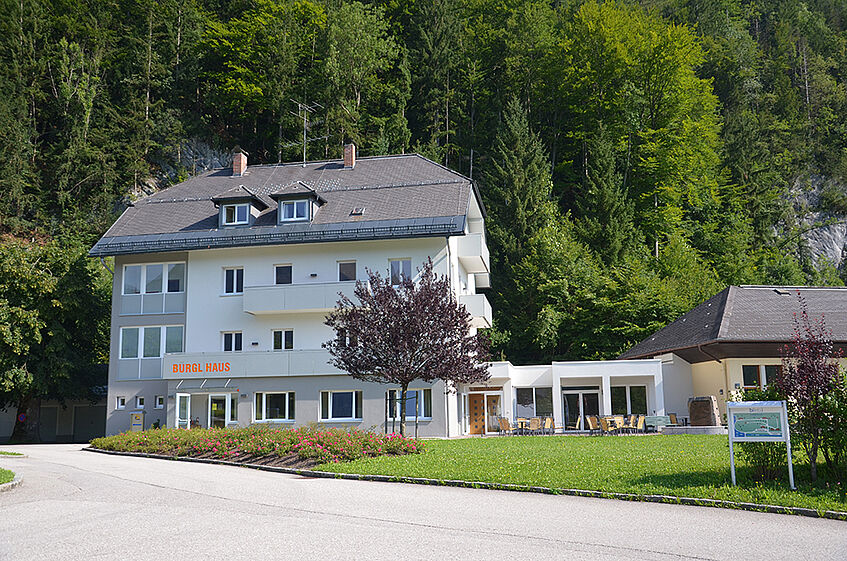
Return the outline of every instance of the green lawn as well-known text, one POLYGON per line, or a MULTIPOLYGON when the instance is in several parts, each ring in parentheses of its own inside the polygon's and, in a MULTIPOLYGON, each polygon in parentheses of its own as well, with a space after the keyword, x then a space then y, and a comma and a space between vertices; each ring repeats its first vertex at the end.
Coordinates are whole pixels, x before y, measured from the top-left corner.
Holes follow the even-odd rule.
POLYGON ((0 456, 19 456, 23 455, 23 454, 16 452, 11 452, 0 450, 0 456))
POLYGON ((8 483, 14 479, 14 472, 0 468, 0 484, 8 483))
POLYGON ((762 483, 752 481, 750 471, 744 466, 738 466, 739 487, 732 487, 730 481, 729 454, 727 436, 656 436, 586 437, 561 436, 545 437, 500 437, 426 441, 426 453, 403 456, 389 456, 358 460, 345 463, 320 465, 315 469, 335 472, 459 480, 642 494, 655 494, 813 508, 823 510, 847 511, 847 500, 822 480, 814 487, 808 484, 808 466, 794 466, 799 491, 788 491, 787 470, 783 481, 762 483))

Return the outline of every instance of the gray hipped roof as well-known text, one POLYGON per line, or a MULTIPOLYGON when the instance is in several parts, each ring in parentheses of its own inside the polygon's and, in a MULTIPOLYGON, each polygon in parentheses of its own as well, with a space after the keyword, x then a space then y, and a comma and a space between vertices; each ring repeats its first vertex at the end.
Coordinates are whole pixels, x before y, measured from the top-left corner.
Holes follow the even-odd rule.
POLYGON ((628 359, 650 357, 673 352, 690 362, 700 362, 733 356, 779 356, 778 347, 791 341, 794 334, 794 317, 802 312, 798 294, 805 300, 810 318, 815 319, 823 315, 827 328, 831 330, 833 339, 839 346, 847 344, 847 287, 730 286, 622 354, 620 358, 628 359))
POLYGON ((138 201, 131 205, 90 251, 90 255, 99 256, 240 246, 409 237, 459 235, 464 232, 471 197, 479 198, 472 181, 460 174, 416 154, 358 158, 353 169, 345 169, 341 160, 292 164, 249 166, 242 176, 233 176, 229 168, 207 172, 138 201), (268 206, 250 226, 219 228, 218 213, 213 200, 229 199, 241 195, 254 197, 268 206), (278 223, 277 204, 272 197, 298 193, 314 193, 322 203, 309 223, 278 223))

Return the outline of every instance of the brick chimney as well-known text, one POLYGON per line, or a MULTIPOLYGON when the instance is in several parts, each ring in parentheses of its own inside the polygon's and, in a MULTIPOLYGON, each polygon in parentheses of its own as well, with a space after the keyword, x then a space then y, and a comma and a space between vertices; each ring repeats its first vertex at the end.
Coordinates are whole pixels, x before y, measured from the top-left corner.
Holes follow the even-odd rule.
POLYGON ((344 144, 344 169, 352 169, 355 167, 356 159, 356 145, 352 143, 344 144))
POLYGON ((237 145, 233 148, 232 155, 233 158, 232 163, 232 176, 242 176, 247 168, 247 153, 237 145))

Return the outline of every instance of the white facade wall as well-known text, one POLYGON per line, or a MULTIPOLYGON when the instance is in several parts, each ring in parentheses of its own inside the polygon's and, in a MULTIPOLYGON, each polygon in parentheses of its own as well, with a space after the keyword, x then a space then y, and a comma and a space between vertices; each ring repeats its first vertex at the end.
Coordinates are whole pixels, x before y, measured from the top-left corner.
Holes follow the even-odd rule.
MULTIPOLYGON (((324 323, 327 312, 334 307, 340 285, 352 294, 353 283, 338 282, 338 261, 356 261, 357 279, 366 280, 368 268, 388 276, 390 259, 410 259, 413 276, 430 257, 437 275, 447 275, 457 296, 475 293, 474 275, 467 272, 460 260, 455 238, 435 237, 376 241, 316 243, 192 251, 178 255, 166 254, 167 260, 186 262, 185 314, 129 314, 122 312, 122 275, 124 265, 162 262, 162 255, 141 255, 117 258, 113 289, 112 354, 107 405, 107 434, 128 430, 130 413, 137 411, 135 397, 145 397, 145 428, 156 422, 172 427, 177 425, 177 394, 190 393, 191 419, 209 427, 209 394, 236 395, 237 424, 243 426, 256 422, 255 392, 295 392, 296 417, 290 426, 320 422, 320 391, 362 390, 363 412, 361 420, 322 423, 337 426, 384 430, 386 413, 385 393, 389 386, 357 381, 327 365, 322 344, 335 335, 324 323), (184 325, 184 352, 164 356, 154 379, 145 370, 139 379, 125 380, 136 361, 120 359, 120 328, 147 325, 184 325), (291 287, 312 287, 326 297, 326 308, 306 311, 287 312, 247 309, 244 294, 225 294, 224 269, 243 268, 245 293, 256 287, 268 287, 253 302, 260 302, 268 294, 291 287), (232 368, 229 372, 173 373, 173 363, 192 362, 203 364, 207 361, 228 361, 232 368), (273 330, 294 330, 294 350, 273 351, 273 330), (242 332, 242 352, 223 352, 223 332, 242 332), (275 285, 275 265, 292 265, 292 285, 275 285), (302 372, 302 358, 316 357, 311 370, 302 372), (164 409, 154 409, 156 395, 165 395, 164 409), (127 398, 124 410, 115 408, 119 397, 127 398), (290 358, 285 369, 279 365, 290 358), (260 364, 259 370, 249 368, 260 364)), ((461 417, 457 394, 445 391, 444 383, 413 383, 409 389, 430 389, 432 393, 432 418, 417 420, 419 436, 457 436, 461 417)), ((410 433, 414 433, 414 421, 408 420, 410 433)), ((314 306, 314 298, 300 307, 314 306)))
MULTIPOLYGON (((313 284, 334 283, 338 281, 338 261, 356 260, 358 279, 367 279, 366 269, 374 270, 385 276, 388 272, 390 258, 411 258, 413 274, 431 256, 438 274, 447 274, 449 270, 445 238, 309 244, 208 250, 191 252, 188 259, 185 346, 186 353, 222 351, 222 331, 243 331, 244 352, 272 350, 272 330, 277 329, 294 329, 294 349, 320 349, 322 343, 332 337, 332 330, 323 324, 324 313, 318 312, 253 315, 244 312, 243 295, 224 295, 224 268, 244 267, 244 288, 274 285, 274 265, 292 264, 292 284, 313 284)), ((456 259, 455 268, 462 270, 456 259)))

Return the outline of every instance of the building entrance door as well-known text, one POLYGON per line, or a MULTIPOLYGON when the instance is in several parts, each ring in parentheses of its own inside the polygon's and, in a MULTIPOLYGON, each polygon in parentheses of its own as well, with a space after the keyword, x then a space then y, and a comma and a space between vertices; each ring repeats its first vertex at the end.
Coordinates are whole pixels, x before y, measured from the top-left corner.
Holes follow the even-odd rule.
POLYGON ((485 406, 484 408, 485 396, 482 394, 470 394, 468 398, 469 426, 469 434, 483 435, 485 431, 485 406))
POLYGON ((563 391, 563 403, 565 424, 567 430, 585 430, 587 426, 586 417, 599 415, 599 390, 583 390, 577 391, 571 390, 569 391, 563 391))
POLYGON ((176 410, 176 427, 183 429, 190 429, 190 394, 185 394, 177 393, 176 398, 177 403, 176 410))
POLYGON ((216 396, 210 396, 210 428, 225 428, 227 419, 226 415, 227 403, 227 396, 220 395, 216 396))

